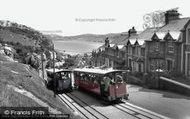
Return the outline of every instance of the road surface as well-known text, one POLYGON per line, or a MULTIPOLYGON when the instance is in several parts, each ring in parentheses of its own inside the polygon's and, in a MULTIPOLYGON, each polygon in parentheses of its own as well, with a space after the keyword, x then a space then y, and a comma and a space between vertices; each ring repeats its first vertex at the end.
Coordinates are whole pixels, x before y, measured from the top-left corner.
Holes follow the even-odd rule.
POLYGON ((152 111, 168 117, 176 119, 190 119, 190 97, 165 91, 154 90, 150 89, 146 89, 139 86, 133 85, 128 85, 129 96, 129 100, 127 102, 152 111))

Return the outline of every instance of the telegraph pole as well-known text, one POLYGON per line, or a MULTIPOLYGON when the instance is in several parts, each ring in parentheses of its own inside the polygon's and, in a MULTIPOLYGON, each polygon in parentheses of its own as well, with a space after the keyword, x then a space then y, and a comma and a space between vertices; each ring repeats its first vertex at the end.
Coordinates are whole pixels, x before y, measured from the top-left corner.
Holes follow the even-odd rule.
POLYGON ((44 64, 43 66, 44 61, 42 60, 44 60, 43 53, 42 51, 41 56, 42 68, 42 77, 44 80, 44 64))
POLYGON ((53 75, 54 89, 54 97, 56 97, 56 85, 57 87, 56 83, 57 85, 57 81, 55 77, 55 57, 54 50, 55 52, 54 43, 53 46, 53 75))

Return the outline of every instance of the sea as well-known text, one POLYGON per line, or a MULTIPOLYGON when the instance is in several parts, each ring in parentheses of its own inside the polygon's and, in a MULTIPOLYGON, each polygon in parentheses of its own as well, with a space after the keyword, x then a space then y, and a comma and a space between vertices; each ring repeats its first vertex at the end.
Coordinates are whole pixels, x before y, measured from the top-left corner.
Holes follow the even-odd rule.
POLYGON ((55 45, 55 49, 61 52, 66 53, 72 55, 82 54, 91 52, 96 49, 103 45, 103 43, 97 42, 81 41, 72 40, 70 41, 63 41, 59 40, 57 41, 53 41, 54 45, 55 45))

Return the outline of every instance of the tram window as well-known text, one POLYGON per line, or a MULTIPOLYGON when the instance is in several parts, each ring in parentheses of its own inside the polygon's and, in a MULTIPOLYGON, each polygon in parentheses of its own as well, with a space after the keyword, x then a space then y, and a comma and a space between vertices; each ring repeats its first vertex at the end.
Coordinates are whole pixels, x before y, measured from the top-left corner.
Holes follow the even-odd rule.
POLYGON ((55 73, 55 79, 57 79, 61 78, 59 73, 55 73))
POLYGON ((80 76, 80 80, 85 80, 85 77, 83 73, 81 73, 80 76))
POLYGON ((62 72, 61 75, 63 80, 69 80, 70 78, 70 77, 69 73, 65 72, 62 72))
POLYGON ((88 75, 84 75, 84 79, 85 81, 89 80, 89 76, 88 75))
POLYGON ((98 84, 98 77, 95 75, 93 75, 92 78, 92 82, 98 84))
POLYGON ((89 75, 89 80, 92 82, 94 82, 95 78, 94 80, 94 75, 89 75))

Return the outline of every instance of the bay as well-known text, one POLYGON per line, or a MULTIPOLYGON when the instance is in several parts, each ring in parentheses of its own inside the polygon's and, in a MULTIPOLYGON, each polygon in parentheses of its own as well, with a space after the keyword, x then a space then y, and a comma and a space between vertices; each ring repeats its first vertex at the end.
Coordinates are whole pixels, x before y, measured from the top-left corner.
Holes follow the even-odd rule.
POLYGON ((91 52, 99 47, 103 45, 103 43, 96 42, 82 41, 78 41, 72 40, 70 41, 53 41, 54 45, 55 45, 55 49, 57 50, 71 55, 82 54, 91 52))

